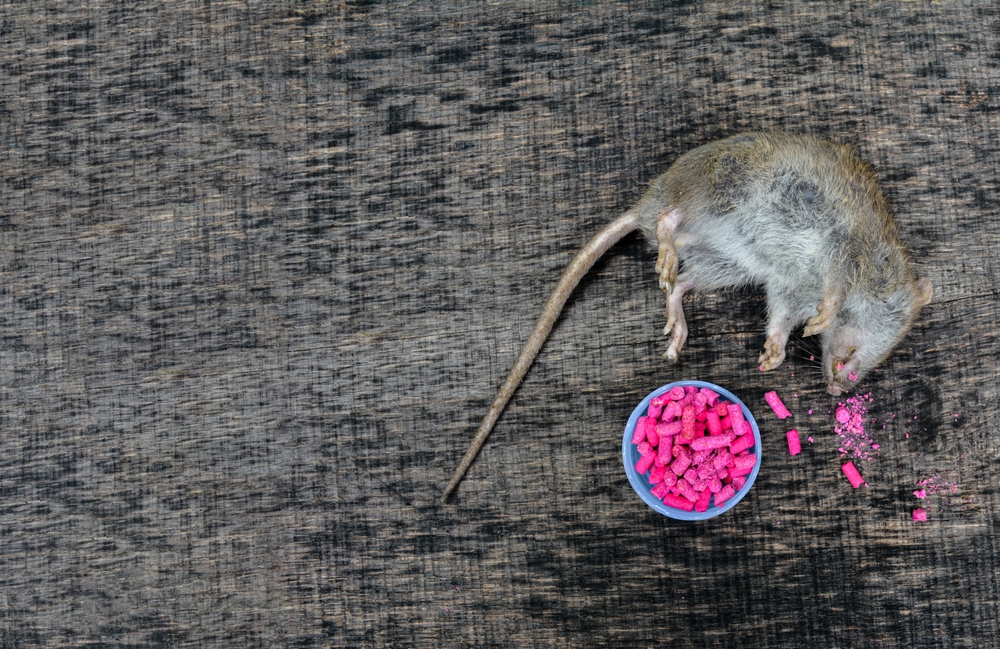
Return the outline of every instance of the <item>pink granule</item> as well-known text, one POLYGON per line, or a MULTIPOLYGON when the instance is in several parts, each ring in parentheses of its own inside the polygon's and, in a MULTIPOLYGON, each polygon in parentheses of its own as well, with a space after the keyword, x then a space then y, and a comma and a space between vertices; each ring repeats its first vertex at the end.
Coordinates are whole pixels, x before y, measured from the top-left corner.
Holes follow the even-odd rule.
POLYGON ((933 476, 917 481, 917 486, 921 488, 913 494, 918 498, 924 498, 929 494, 935 494, 941 491, 949 491, 955 494, 958 490, 958 483, 949 483, 943 482, 943 477, 940 473, 933 476))
POLYGON ((867 404, 874 402, 870 392, 862 395, 856 395, 839 404, 835 412, 836 424, 833 431, 841 438, 841 445, 839 449, 842 458, 852 457, 866 461, 879 454, 880 446, 866 428, 867 404))

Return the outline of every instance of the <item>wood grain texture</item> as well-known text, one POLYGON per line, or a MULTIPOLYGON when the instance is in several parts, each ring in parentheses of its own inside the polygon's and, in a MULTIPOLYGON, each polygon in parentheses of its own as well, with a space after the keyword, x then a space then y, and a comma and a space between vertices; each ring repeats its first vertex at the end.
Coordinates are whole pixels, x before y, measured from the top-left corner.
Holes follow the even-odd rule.
POLYGON ((0 645, 7 647, 986 647, 1000 637, 997 334, 1000 10, 987 3, 764 3, 179 2, 7 3, 0 6, 0 645), (651 250, 635 236, 615 246, 582 283, 455 498, 444 506, 437 499, 563 267, 582 243, 640 196, 644 185, 686 150, 716 138, 753 128, 784 128, 854 143, 878 168, 918 267, 935 285, 935 298, 893 356, 864 384, 881 454, 858 466, 870 486, 855 492, 840 473, 839 443, 811 344, 798 337, 783 367, 762 375, 754 365, 764 338, 763 296, 751 289, 690 296, 685 302, 691 335, 677 367, 661 361, 663 308, 651 250), (695 525, 660 518, 632 494, 620 463, 621 430, 634 405, 653 388, 682 377, 714 381, 756 404, 764 436, 764 464, 752 493, 728 515, 695 525), (778 389, 808 444, 794 459, 784 449, 785 428, 765 410, 762 394, 778 389), (941 486, 920 504, 911 493, 928 477, 941 486), (930 512, 923 525, 909 521, 918 503, 930 512))

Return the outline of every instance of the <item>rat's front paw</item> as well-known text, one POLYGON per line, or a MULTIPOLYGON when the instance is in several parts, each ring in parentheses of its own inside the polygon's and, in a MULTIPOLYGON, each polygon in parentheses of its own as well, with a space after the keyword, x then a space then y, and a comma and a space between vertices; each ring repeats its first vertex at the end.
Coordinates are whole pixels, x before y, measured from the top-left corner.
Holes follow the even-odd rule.
POLYGON ((760 356, 758 362, 761 371, 768 371, 776 368, 781 365, 785 357, 785 350, 783 345, 781 345, 769 338, 765 343, 764 347, 764 351, 760 356))

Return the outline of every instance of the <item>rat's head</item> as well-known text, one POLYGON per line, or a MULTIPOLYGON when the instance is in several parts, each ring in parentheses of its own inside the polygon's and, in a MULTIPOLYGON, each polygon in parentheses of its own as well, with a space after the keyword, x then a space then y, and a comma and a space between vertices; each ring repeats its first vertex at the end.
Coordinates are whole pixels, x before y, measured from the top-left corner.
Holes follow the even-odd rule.
POLYGON ((848 296, 838 312, 834 324, 822 335, 822 367, 829 393, 836 396, 850 390, 872 369, 888 355, 909 329, 919 309, 930 301, 934 289, 925 277, 910 283, 904 284, 889 293, 881 295, 867 295, 859 292, 848 296))

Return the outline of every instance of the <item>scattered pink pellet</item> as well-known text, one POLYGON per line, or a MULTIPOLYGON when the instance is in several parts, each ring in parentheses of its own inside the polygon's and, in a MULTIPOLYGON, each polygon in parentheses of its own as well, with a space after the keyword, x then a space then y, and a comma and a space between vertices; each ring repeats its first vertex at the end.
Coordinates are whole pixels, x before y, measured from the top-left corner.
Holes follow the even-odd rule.
POLYGON ((926 495, 926 490, 922 489, 920 489, 913 492, 914 496, 919 499, 925 499, 927 494, 926 495))
POLYGON ((864 480, 852 462, 849 461, 842 466, 842 470, 855 489, 858 488, 864 484, 864 480))
POLYGON ((764 398, 779 419, 783 419, 791 416, 791 414, 781 400, 776 391, 770 391, 764 394, 764 398))
POLYGON ((925 509, 921 508, 915 508, 912 513, 912 518, 913 522, 923 521, 927 521, 927 513, 925 509))
POLYGON ((786 433, 787 442, 790 455, 795 456, 801 452, 801 446, 798 431, 793 429, 786 433))
POLYGON ((837 409, 835 417, 838 422, 845 424, 849 421, 851 416, 850 413, 846 407, 841 406, 837 409))

